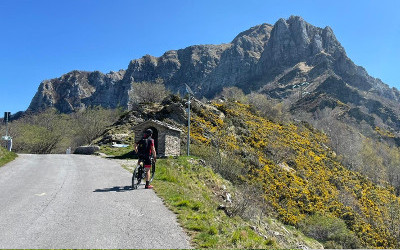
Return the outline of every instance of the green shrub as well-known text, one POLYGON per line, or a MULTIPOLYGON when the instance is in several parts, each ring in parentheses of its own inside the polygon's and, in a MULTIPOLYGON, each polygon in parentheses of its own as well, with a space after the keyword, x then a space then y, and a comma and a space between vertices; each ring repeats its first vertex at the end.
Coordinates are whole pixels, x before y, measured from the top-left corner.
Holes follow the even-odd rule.
POLYGON ((318 214, 315 214, 304 219, 299 225, 301 230, 308 236, 323 242, 325 247, 330 248, 359 248, 360 244, 359 240, 353 232, 349 230, 343 220, 335 217, 330 217, 318 214))

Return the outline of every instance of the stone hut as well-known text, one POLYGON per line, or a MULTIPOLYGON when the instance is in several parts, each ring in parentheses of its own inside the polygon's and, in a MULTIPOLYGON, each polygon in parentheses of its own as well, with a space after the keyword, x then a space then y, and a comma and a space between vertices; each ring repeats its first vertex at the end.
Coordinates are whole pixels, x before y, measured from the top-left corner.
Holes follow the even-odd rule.
POLYGON ((180 156, 181 130, 170 125, 156 120, 148 120, 133 127, 132 129, 135 135, 135 142, 138 142, 143 136, 144 132, 148 129, 152 129, 153 133, 153 137, 155 144, 155 148, 158 156, 162 157, 171 156, 180 156))

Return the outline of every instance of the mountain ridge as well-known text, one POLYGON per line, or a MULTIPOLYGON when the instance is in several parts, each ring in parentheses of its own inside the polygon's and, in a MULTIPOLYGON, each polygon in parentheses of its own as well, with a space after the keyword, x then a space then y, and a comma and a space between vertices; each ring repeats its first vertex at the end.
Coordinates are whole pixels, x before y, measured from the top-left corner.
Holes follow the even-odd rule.
MULTIPOLYGON (((319 86, 332 77, 342 80, 346 86, 350 86, 358 94, 370 99, 383 103, 396 114, 396 120, 400 120, 400 113, 396 111, 400 105, 400 91, 385 84, 380 79, 370 76, 364 68, 355 64, 347 55, 344 48, 337 39, 330 27, 320 28, 307 23, 302 17, 292 16, 287 19, 280 18, 274 25, 264 23, 253 27, 238 34, 231 42, 217 45, 194 45, 178 50, 169 50, 159 57, 148 55, 130 61, 127 69, 106 74, 96 71, 92 72, 74 71, 67 73, 59 78, 43 81, 40 85, 27 111, 36 112, 49 107, 54 107, 65 114, 90 106, 98 105, 108 108, 122 107, 127 108, 130 100, 129 94, 132 82, 154 82, 158 79, 162 79, 166 87, 174 92, 185 93, 184 83, 188 84, 198 97, 213 98, 226 87, 239 87, 246 93, 253 91, 261 93, 280 100, 287 100, 295 107, 300 92, 298 85, 305 82, 309 83, 306 92, 313 93, 317 90, 324 91, 319 86)), ((400 123, 386 124, 396 130, 400 130, 400 123)), ((359 104, 349 103, 355 107, 359 104)))

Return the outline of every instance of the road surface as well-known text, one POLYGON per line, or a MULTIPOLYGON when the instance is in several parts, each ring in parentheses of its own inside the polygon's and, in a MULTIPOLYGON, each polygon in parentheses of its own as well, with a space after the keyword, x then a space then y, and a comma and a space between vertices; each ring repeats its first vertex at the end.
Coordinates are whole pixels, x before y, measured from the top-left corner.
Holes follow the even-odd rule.
POLYGON ((0 248, 143 248, 190 248, 188 238, 176 221, 175 215, 167 209, 153 191, 142 189, 130 190, 131 174, 112 161, 93 156, 71 155, 20 155, 16 160, 0 168, 0 248))

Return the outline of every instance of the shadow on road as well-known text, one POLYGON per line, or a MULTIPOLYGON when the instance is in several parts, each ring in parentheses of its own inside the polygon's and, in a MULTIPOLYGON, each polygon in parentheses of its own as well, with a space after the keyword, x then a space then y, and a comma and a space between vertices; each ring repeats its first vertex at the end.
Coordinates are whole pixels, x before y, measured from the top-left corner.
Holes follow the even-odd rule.
POLYGON ((111 188, 97 189, 92 192, 121 192, 132 191, 132 187, 130 186, 116 186, 111 188))

